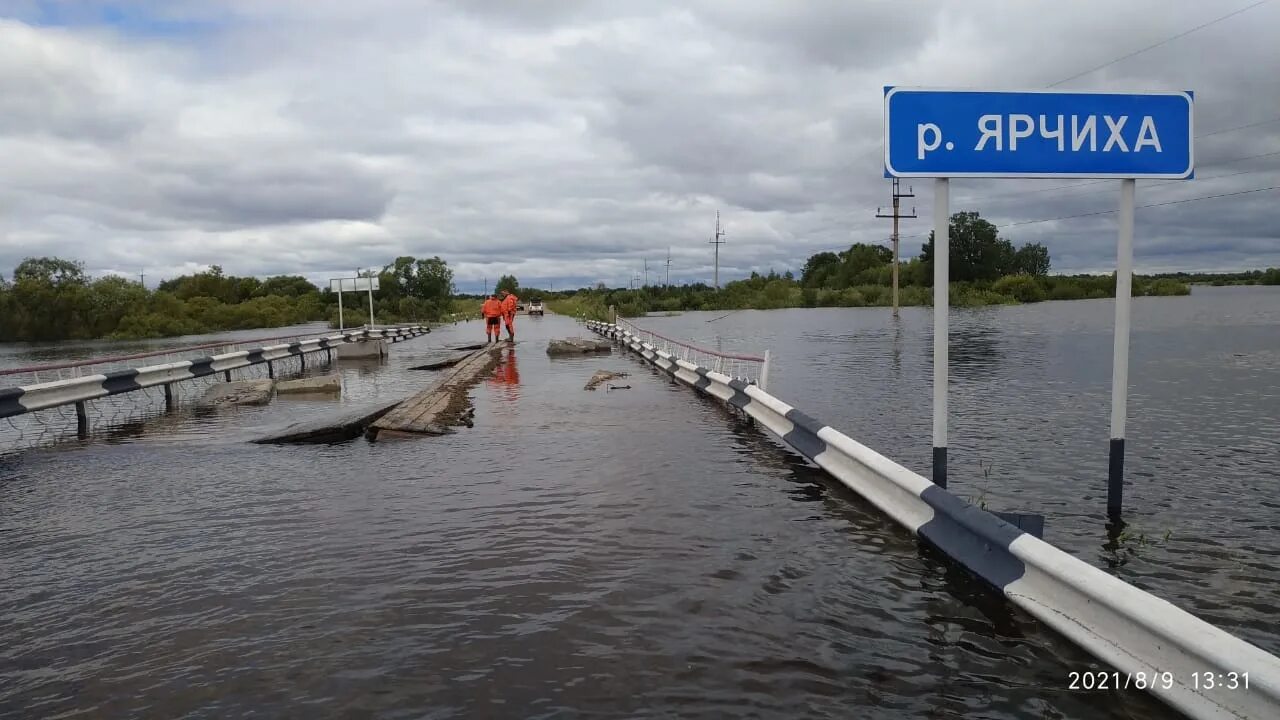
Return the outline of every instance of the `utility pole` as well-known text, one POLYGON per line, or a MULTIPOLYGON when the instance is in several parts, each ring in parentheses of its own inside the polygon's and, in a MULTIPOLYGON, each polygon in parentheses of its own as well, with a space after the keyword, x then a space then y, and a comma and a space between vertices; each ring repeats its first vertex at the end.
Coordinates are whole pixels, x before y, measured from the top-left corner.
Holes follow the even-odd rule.
POLYGON ((717 210, 716 219, 716 225, 715 234, 710 242, 714 247, 715 251, 714 268, 714 287, 719 290, 718 273, 718 254, 719 246, 725 242, 721 239, 726 234, 721 230, 720 221, 720 214, 717 210))
POLYGON ((899 311, 899 220, 917 218, 914 206, 910 215, 903 215, 900 211, 900 198, 915 198, 911 186, 906 194, 900 193, 900 181, 895 176, 892 180, 892 214, 883 214, 878 207, 876 218, 892 218, 893 223, 891 236, 893 248, 892 290, 893 315, 897 318, 899 311))
POLYGON ((141 271, 139 275, 140 279, 140 283, 144 289, 146 288, 145 281, 145 271, 141 271))
POLYGON ((669 287, 669 274, 671 262, 670 247, 669 245, 667 254, 666 265, 666 273, 664 283, 664 287, 669 287))
POLYGON ((643 260, 643 268, 644 276, 643 287, 647 289, 648 283, 648 275, 647 258, 643 260))

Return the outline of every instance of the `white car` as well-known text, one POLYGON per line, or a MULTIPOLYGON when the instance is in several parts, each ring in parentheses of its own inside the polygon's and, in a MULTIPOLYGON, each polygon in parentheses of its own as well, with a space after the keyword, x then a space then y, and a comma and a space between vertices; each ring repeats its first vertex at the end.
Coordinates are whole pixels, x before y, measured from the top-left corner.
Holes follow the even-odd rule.
POLYGON ((529 305, 528 310, 528 315, 536 315, 540 316, 544 315, 543 304, 541 300, 532 300, 529 305))

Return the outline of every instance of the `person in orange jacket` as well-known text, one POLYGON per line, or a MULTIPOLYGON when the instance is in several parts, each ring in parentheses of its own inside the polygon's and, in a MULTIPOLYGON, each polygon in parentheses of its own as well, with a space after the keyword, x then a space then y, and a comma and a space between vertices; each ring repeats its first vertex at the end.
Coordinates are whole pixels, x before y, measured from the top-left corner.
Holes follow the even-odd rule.
POLYGON ((502 294, 502 302, 506 327, 510 340, 514 342, 514 319, 517 311, 518 303, 518 298, 512 293, 503 289, 502 294))
POLYGON ((484 319, 486 330, 486 344, 491 340, 496 343, 500 340, 501 330, 501 320, 504 315, 504 309, 502 303, 495 294, 488 297, 482 305, 481 312, 484 319))

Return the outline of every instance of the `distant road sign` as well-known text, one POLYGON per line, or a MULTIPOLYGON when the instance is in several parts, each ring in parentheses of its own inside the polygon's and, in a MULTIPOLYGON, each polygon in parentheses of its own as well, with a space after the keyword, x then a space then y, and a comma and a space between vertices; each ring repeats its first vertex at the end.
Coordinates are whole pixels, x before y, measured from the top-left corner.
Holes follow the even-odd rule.
POLYGON ((1131 94, 1043 91, 997 92, 886 87, 884 93, 885 175, 891 177, 1031 177, 1187 179, 1193 177, 1193 95, 1190 91, 1131 94))
POLYGON ((336 278, 330 280, 330 290, 333 292, 366 292, 370 290, 370 281, 372 284, 372 290, 379 290, 379 278, 358 277, 360 278, 336 278))

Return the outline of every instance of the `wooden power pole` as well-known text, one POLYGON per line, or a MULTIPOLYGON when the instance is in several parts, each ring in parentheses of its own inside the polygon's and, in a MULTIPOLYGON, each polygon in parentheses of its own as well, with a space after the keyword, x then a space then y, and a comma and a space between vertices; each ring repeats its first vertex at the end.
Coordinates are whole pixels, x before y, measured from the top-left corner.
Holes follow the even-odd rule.
POLYGON ((892 290, 893 316, 899 316, 899 219, 912 219, 917 217, 914 206, 910 215, 900 214, 900 198, 914 198, 911 187, 906 194, 900 192, 900 183, 898 178, 892 178, 892 214, 883 214, 878 207, 876 218, 892 218, 893 223, 892 228, 893 264, 892 269, 892 290))
POLYGON ((717 210, 716 219, 716 225, 715 234, 710 242, 715 247, 714 272, 714 285, 715 289, 719 290, 718 273, 718 254, 719 246, 725 242, 721 239, 726 234, 721 230, 720 221, 720 214, 717 210))

